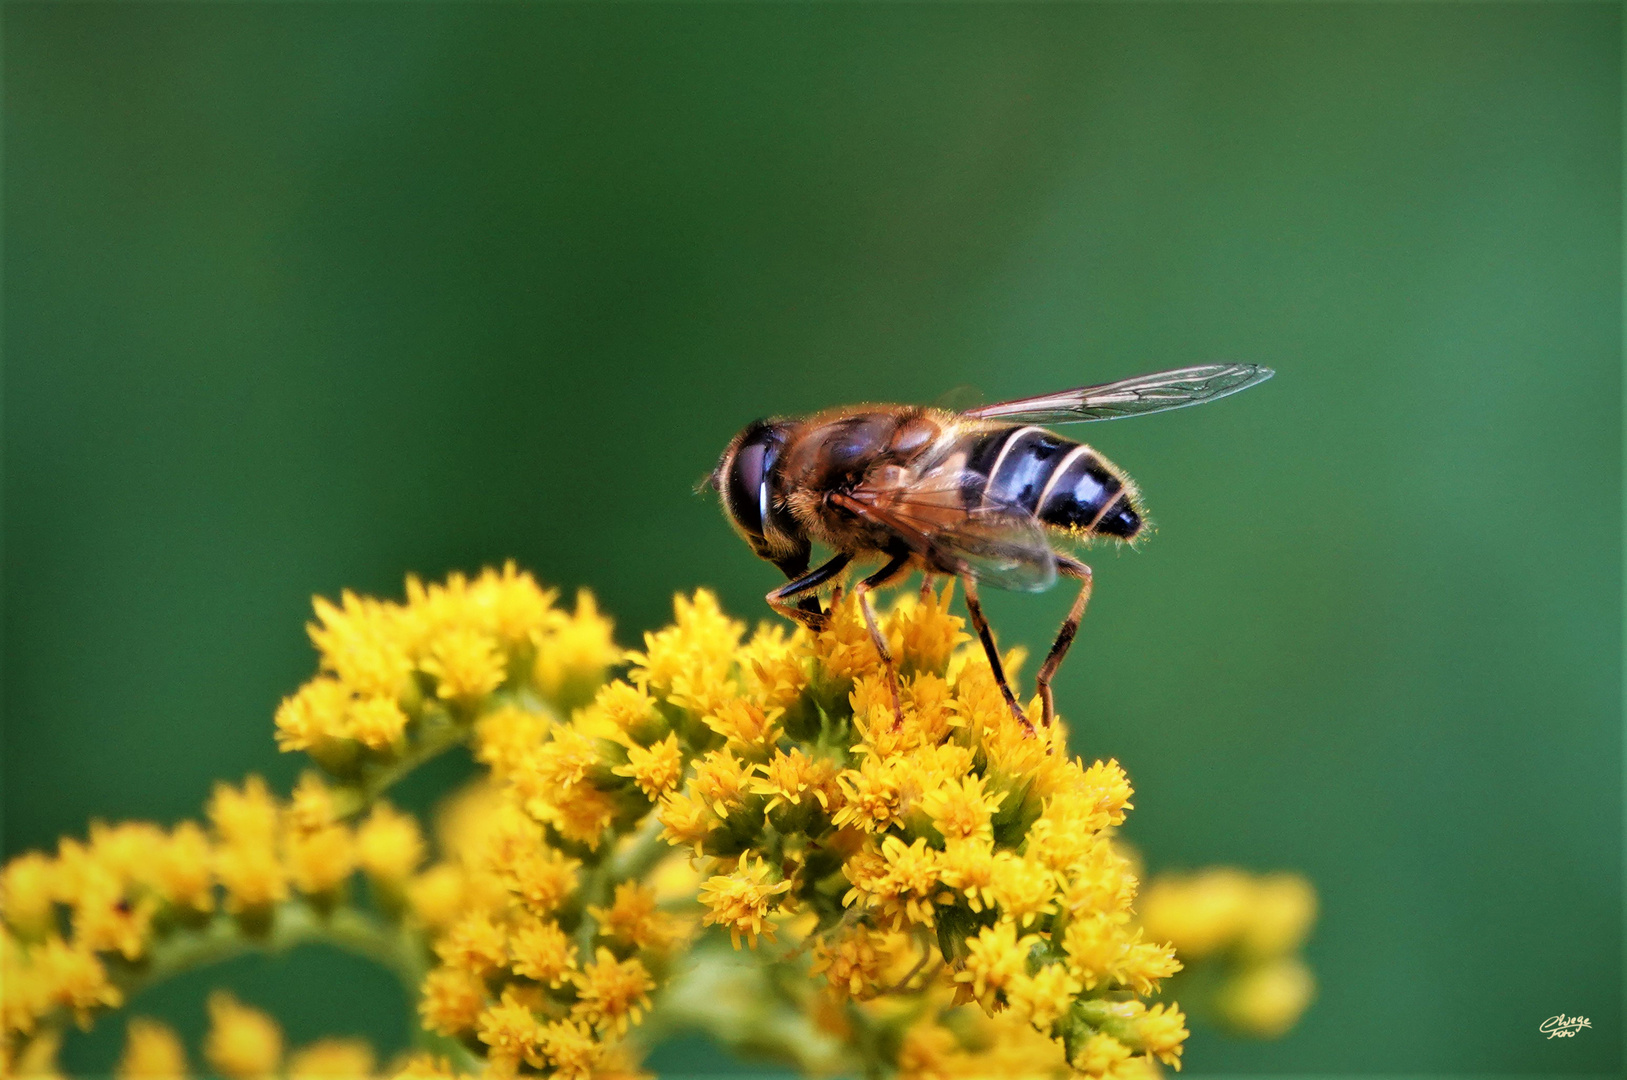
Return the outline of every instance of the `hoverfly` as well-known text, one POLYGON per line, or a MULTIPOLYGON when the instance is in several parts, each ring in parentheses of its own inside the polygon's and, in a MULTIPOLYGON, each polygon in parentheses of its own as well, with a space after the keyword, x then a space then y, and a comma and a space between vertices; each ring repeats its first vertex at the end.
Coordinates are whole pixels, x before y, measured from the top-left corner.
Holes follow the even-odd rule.
POLYGON ((823 586, 839 580, 853 562, 879 558, 884 564, 852 588, 874 643, 890 675, 895 716, 900 715, 896 666, 870 604, 869 593, 919 569, 927 586, 935 575, 960 578, 968 611, 1004 698, 1026 731, 1033 728, 1011 690, 979 599, 978 584, 1023 591, 1044 591, 1062 575, 1081 582, 1079 593, 1035 679, 1047 727, 1055 714, 1050 683, 1072 641, 1091 594, 1091 567, 1052 546, 1051 539, 1132 541, 1143 531, 1144 515, 1137 490, 1130 478, 1094 449, 1046 431, 1044 425, 1103 420, 1159 412, 1213 401, 1267 380, 1274 371, 1255 365, 1213 363, 953 412, 937 408, 883 404, 835 408, 804 418, 755 420, 733 438, 706 483, 718 490, 731 523, 760 557, 775 564, 790 580, 765 596, 772 608, 817 630, 826 619, 816 595, 823 586), (809 570, 813 540, 834 550, 828 562, 809 570))

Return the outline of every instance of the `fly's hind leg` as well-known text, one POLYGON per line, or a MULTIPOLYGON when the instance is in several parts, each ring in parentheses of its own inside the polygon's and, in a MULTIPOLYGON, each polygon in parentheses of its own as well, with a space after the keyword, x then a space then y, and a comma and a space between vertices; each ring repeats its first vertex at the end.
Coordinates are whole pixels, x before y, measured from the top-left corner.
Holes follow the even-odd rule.
POLYGON ((812 592, 843 571, 851 560, 851 556, 839 553, 816 569, 806 572, 766 594, 765 599, 775 611, 804 625, 814 632, 823 626, 826 616, 818 608, 817 597, 805 597, 801 604, 794 605, 788 602, 791 598, 812 592), (806 606, 809 598, 813 600, 813 608, 806 606))
POLYGON ((1051 680, 1070 646, 1079 626, 1092 591, 1092 571, 1088 565, 1066 557, 1058 556, 1057 565, 1060 574, 1081 580, 1082 585, 1068 616, 1060 629, 1057 637, 1036 678, 1036 689, 1043 701, 1043 724, 1049 729, 1054 717, 1054 706, 1051 680))
POLYGON ((966 605, 991 667, 996 682, 1013 715, 1028 733, 1033 734, 1032 725, 1014 697, 1005 675, 1002 662, 996 647, 991 630, 980 605, 975 579, 968 574, 962 574, 961 579, 964 588, 966 605))
POLYGON ((907 571, 911 558, 911 552, 903 551, 893 554, 889 562, 875 573, 859 582, 854 588, 854 595, 860 607, 873 643, 886 669, 890 688, 894 715, 894 731, 902 725, 902 713, 897 668, 885 635, 881 634, 868 594, 872 589, 886 585, 907 571))

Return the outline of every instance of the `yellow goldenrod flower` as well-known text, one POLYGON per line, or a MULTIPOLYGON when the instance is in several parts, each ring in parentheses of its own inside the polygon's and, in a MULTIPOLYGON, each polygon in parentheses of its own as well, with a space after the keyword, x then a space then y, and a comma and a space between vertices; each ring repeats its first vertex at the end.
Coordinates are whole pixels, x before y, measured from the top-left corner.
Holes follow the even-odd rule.
POLYGON ((550 727, 550 720, 545 716, 509 704, 481 717, 475 724, 475 758, 492 770, 494 776, 505 780, 525 761, 530 753, 540 747, 550 727))
POLYGON ((427 654, 419 663, 419 669, 437 680, 436 692, 439 697, 467 706, 497 689, 506 679, 506 661, 494 637, 471 627, 454 625, 445 629, 430 642, 427 654))
POLYGON ((745 797, 749 792, 752 768, 725 749, 711 753, 697 762, 692 787, 695 796, 720 817, 726 817, 743 806, 745 797))
POLYGON ((209 997, 210 1027, 205 1037, 203 1053, 210 1066, 230 1080, 244 1080, 274 1075, 281 1064, 283 1042, 281 1029, 271 1017, 263 1011, 241 1004, 228 991, 216 990, 209 997))
MULTIPOLYGON (((1087 989, 1116 982, 1125 983, 1130 980, 1129 968, 1132 964, 1132 947, 1138 943, 1139 932, 1105 913, 1097 911, 1081 915, 1070 920, 1065 932, 1064 943, 1069 965, 1087 989)), ((1162 950, 1169 964, 1175 964, 1172 953, 1162 950)), ((1144 962, 1138 959, 1134 962, 1138 968, 1144 962)))
POLYGON ((1087 1076, 1094 1078, 1118 1075, 1117 1067, 1129 1059, 1132 1053, 1131 1049, 1112 1036, 1103 1032, 1097 1032, 1089 1037, 1076 1053, 1071 1062, 1074 1068, 1087 1076))
POLYGON ((294 694, 284 699, 276 712, 274 723, 279 749, 286 751, 310 750, 329 740, 350 738, 349 720, 351 693, 345 684, 334 678, 320 676, 306 683, 294 694))
POLYGON ((572 1016, 598 1031, 612 1031, 618 1035, 625 1034, 629 1023, 637 1023, 649 1002, 649 993, 656 985, 647 970, 637 957, 618 962, 610 949, 602 947, 597 950, 594 961, 572 975, 578 990, 579 998, 572 1011, 572 1016))
POLYGON ((288 831, 313 832, 333 824, 337 819, 333 792, 321 776, 313 771, 306 771, 301 776, 284 810, 284 818, 288 831))
POLYGON ((1224 984, 1217 995, 1217 1005, 1226 1020, 1241 1031, 1265 1038, 1274 1038, 1283 1034, 1295 1024, 1313 999, 1315 992, 1314 976, 1303 962, 1294 957, 1281 957, 1247 967, 1224 984))
POLYGON ((965 984, 975 999, 992 1012, 1003 1004, 1000 997, 1018 976, 1026 975, 1028 948, 1035 940, 1030 937, 1018 938, 1016 926, 1010 922, 1003 922, 993 927, 986 927, 967 941, 968 953, 964 970, 955 973, 954 981, 965 984))
POLYGON ((1052 964, 1040 968, 1034 975, 1017 974, 1005 988, 1007 1003, 1014 1015, 1039 1030, 1048 1032, 1070 1007, 1073 999, 1084 988, 1064 964, 1052 964))
POLYGON ((1309 881, 1296 874, 1272 874, 1254 879, 1250 905, 1239 943, 1244 953, 1257 958, 1276 957, 1299 949, 1307 937, 1317 914, 1317 896, 1309 881))
POLYGON ((1253 892, 1247 874, 1228 868, 1220 868, 1189 877, 1170 875, 1160 877, 1142 897, 1140 917, 1142 924, 1154 938, 1171 941, 1182 955, 1196 959, 1212 953, 1237 940, 1247 925, 1253 892))
POLYGON ((10 860, 0 878, 0 908, 6 924, 18 935, 28 938, 44 937, 52 928, 53 903, 55 890, 54 869, 52 861, 39 852, 29 852, 10 860))
POLYGON ((773 938, 773 928, 767 921, 768 912, 779 904, 778 898, 793 886, 788 880, 771 881, 771 868, 761 859, 754 866, 747 857, 742 857, 736 869, 730 874, 713 876, 701 886, 700 900, 709 909, 704 920, 707 925, 715 924, 728 927, 735 949, 739 948, 742 934, 754 949, 759 936, 773 938))
POLYGON ((561 1080, 587 1080, 595 1075, 597 1066, 604 1055, 602 1045, 594 1039, 591 1028, 565 1019, 548 1025, 542 1029, 540 1038, 543 1057, 554 1070, 554 1075, 561 1080))
POLYGON ((654 888, 635 881, 619 883, 615 888, 613 902, 608 908, 589 906, 588 911, 599 922, 599 935, 637 949, 661 949, 670 944, 673 933, 669 920, 657 907, 658 899, 654 888))
POLYGON ((99 821, 93 821, 90 825, 89 857, 99 866, 109 872, 122 888, 149 881, 151 862, 164 837, 162 830, 148 822, 125 822, 110 826, 99 821))
POLYGON ((541 588, 530 573, 520 571, 511 559, 499 571, 487 567, 469 588, 469 604, 474 616, 507 647, 512 648, 534 643, 563 620, 565 616, 554 607, 557 590, 541 588))
POLYGON ((1104 762, 1097 761, 1083 771, 1083 776, 1073 786, 1073 791, 1084 799, 1095 814, 1100 815, 1096 828, 1123 825, 1126 811, 1134 807, 1129 801, 1133 792, 1127 776, 1115 758, 1104 762))
POLYGON ((575 961, 575 948, 558 925, 551 920, 526 917, 520 919, 511 939, 512 967, 516 974, 556 988, 562 986, 573 972, 575 961))
POLYGON ((425 848, 423 836, 416 819, 410 815, 399 812, 387 803, 379 802, 356 832, 357 855, 362 869, 377 886, 398 893, 424 858, 425 848))
POLYGON ((146 951, 157 902, 148 895, 132 901, 110 875, 102 878, 85 880, 73 905, 71 920, 75 944, 94 952, 119 952, 128 960, 135 961, 146 951))
POLYGON ((597 849, 605 842, 607 832, 618 811, 618 806, 610 795, 589 785, 578 785, 569 795, 547 804, 529 806, 530 810, 556 829, 565 840, 597 849))
POLYGON ((861 925, 834 939, 821 939, 814 945, 814 957, 811 974, 824 974, 832 989, 842 996, 861 997, 880 984, 880 977, 893 958, 885 946, 885 938, 861 925))
POLYGON ((964 620, 947 612, 953 589, 953 579, 941 590, 930 591, 920 598, 905 596, 896 603, 888 621, 888 637, 897 639, 896 654, 906 657, 915 670, 943 674, 956 648, 971 639, 962 631, 964 620))
POLYGON ((627 750, 628 762, 611 770, 614 774, 632 778, 648 798, 656 800, 676 787, 682 777, 684 766, 684 758, 676 734, 669 734, 665 740, 654 744, 647 749, 634 745, 627 750))
POLYGON ((284 845, 289 877, 296 889, 305 894, 332 894, 355 870, 357 858, 355 841, 349 829, 342 825, 330 825, 313 831, 291 830, 285 838, 284 845))
POLYGON ((766 708, 744 699, 734 698, 721 702, 715 711, 702 717, 703 721, 709 728, 725 738, 734 752, 758 761, 762 760, 781 735, 777 720, 784 710, 779 707, 766 708))
POLYGON ((11 1046, 8 1041, 0 1041, 0 1076, 16 1077, 20 1080, 65 1080, 57 1060, 62 1038, 61 1033, 55 1029, 41 1032, 24 1045, 14 1059, 11 1046))
POLYGON ((856 604, 849 603, 837 607, 824 626, 814 637, 813 646, 818 667, 838 683, 852 681, 869 672, 880 667, 880 658, 863 617, 856 604))
POLYGON ((262 778, 256 775, 249 775, 240 790, 223 783, 217 783, 208 806, 208 815, 217 833, 225 844, 272 849, 276 840, 279 809, 262 778))
POLYGON ((898 1057, 898 1074, 901 1080, 934 1080, 961 1074, 965 1064, 965 1056, 954 1033, 929 1019, 912 1025, 905 1031, 898 1057))
POLYGON ((288 1080, 361 1080, 372 1075, 375 1064, 374 1050, 365 1040, 353 1038, 325 1038, 293 1052, 289 1057, 286 1073, 288 1080))
MULTIPOLYGON (((739 651, 739 664, 746 690, 759 715, 767 719, 777 710, 783 711, 798 702, 809 683, 809 670, 812 653, 810 639, 802 627, 788 637, 783 626, 764 623, 739 651)), ((765 731, 762 742, 772 741, 765 731)))
POLYGON ((480 1015, 476 1027, 478 1039, 489 1047, 488 1059, 495 1074, 502 1077, 513 1076, 522 1061, 541 1068, 543 1062, 541 1055, 542 1029, 531 1009, 520 1001, 513 990, 504 990, 500 1003, 484 1010, 480 1015))
POLYGON ((116 1080, 181 1080, 188 1075, 188 1063, 183 1044, 173 1029, 162 1023, 148 1018, 134 1017, 129 1021, 124 1050, 115 1072, 116 1080))
POLYGON ((927 846, 925 838, 919 838, 908 846, 896 836, 887 836, 881 844, 882 873, 862 886, 857 883, 849 894, 872 910, 882 926, 899 929, 907 922, 931 928, 935 925, 933 904, 939 889, 939 853, 927 846))
POLYGON ((664 827, 662 835, 667 842, 675 846, 692 848, 696 854, 702 854, 708 837, 722 822, 699 798, 674 793, 663 800, 659 812, 659 819, 664 827))
POLYGON ((577 889, 580 862, 538 842, 535 848, 515 855, 502 866, 494 866, 507 888, 531 910, 540 915, 548 915, 564 903, 577 889))
POLYGON ((360 598, 345 590, 339 606, 319 597, 312 602, 319 623, 307 624, 309 635, 321 654, 322 666, 336 675, 353 693, 371 696, 399 697, 407 691, 413 664, 409 651, 413 636, 412 627, 399 606, 360 598))
POLYGON ((393 697, 369 696, 355 699, 351 702, 346 717, 348 736, 369 749, 377 752, 398 751, 404 746, 406 727, 410 719, 393 697))
POLYGON ((901 825, 904 797, 896 763, 872 754, 858 770, 846 769, 837 777, 843 793, 843 804, 834 814, 833 823, 839 827, 852 825, 869 833, 878 833, 895 825, 901 825))
POLYGON ((618 680, 599 687, 591 707, 608 727, 620 733, 626 739, 640 746, 650 745, 666 732, 667 724, 657 711, 655 699, 637 686, 618 680))
POLYGON ((975 839, 950 841, 938 857, 940 881, 963 895, 970 910, 976 914, 994 908, 996 903, 993 884, 997 859, 988 842, 975 839))
POLYGON ((994 858, 992 875, 987 891, 1006 919, 1015 920, 1023 930, 1038 920, 1054 911, 1055 886, 1051 872, 1036 862, 1001 850, 994 858))
POLYGON ((437 1057, 427 1052, 419 1052, 408 1057, 391 1075, 391 1080, 457 1080, 459 1075, 445 1057, 437 1057))
POLYGON ((264 909, 288 897, 288 885, 285 868, 271 844, 231 843, 214 851, 214 871, 227 893, 225 907, 231 913, 243 913, 264 909))
POLYGON ((460 968, 445 966, 430 971, 423 983, 419 1006, 419 1013, 426 1028, 447 1036, 456 1036, 474 1029, 486 1004, 484 984, 478 977, 460 968))
POLYGON ((578 591, 575 610, 570 617, 559 621, 539 641, 532 676, 539 692, 557 707, 567 710, 592 699, 612 666, 622 661, 625 654, 613 642, 613 621, 599 614, 594 596, 586 588, 578 591))
POLYGON ((778 750, 770 760, 755 767, 760 777, 749 780, 749 790, 754 794, 769 797, 764 812, 772 813, 779 806, 786 805, 809 808, 816 802, 821 810, 828 810, 841 802, 841 793, 836 783, 837 767, 829 758, 807 756, 798 748, 794 747, 788 752, 778 750))
POLYGON ((506 933, 484 911, 474 911, 467 914, 457 921, 436 945, 436 951, 444 963, 477 976, 484 976, 505 964, 508 956, 506 933))
POLYGON ((15 1033, 25 1035, 34 1032, 36 1020, 49 1008, 50 988, 46 984, 38 967, 32 960, 29 950, 7 931, 0 931, 0 986, 5 989, 0 995, 0 1037, 0 1048, 9 1045, 9 1036, 15 1033))
POLYGON ((190 821, 183 821, 176 826, 156 852, 151 869, 155 888, 163 899, 174 906, 198 912, 208 912, 214 908, 214 856, 207 836, 199 825, 190 821))
POLYGON ((412 879, 405 888, 409 906, 421 925, 432 931, 439 931, 451 923, 463 909, 467 894, 465 874, 460 867, 451 863, 438 863, 412 879))
POLYGON ((992 839, 991 817, 1008 795, 1003 792, 985 795, 983 776, 950 777, 943 785, 925 793, 921 801, 922 808, 946 842, 975 837, 986 841, 992 839))
POLYGON ((72 1010, 80 1027, 88 1027, 91 1011, 100 1007, 116 1007, 123 1002, 123 993, 110 983, 105 967, 93 952, 81 946, 66 944, 53 936, 31 954, 32 977, 39 979, 38 992, 46 1003, 72 1010))
POLYGON ((1179 1009, 1163 1003, 1159 1003, 1146 1010, 1139 1020, 1136 1030, 1142 1050, 1167 1065, 1178 1068, 1184 1041, 1189 1033, 1184 1024, 1185 1018, 1179 1009))
POLYGON ((640 689, 668 698, 699 716, 716 711, 711 705, 734 697, 731 673, 744 625, 723 615, 714 593, 702 588, 687 598, 680 594, 674 598, 675 625, 659 631, 645 634, 645 651, 626 654, 634 664, 629 677, 640 689))

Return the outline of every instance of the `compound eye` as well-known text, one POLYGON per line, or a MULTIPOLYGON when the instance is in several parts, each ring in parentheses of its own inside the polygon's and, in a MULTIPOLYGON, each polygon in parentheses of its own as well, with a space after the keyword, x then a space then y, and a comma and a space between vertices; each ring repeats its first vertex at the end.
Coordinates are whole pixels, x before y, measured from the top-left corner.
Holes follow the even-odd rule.
POLYGON ((777 453, 779 437, 771 428, 747 436, 737 449, 729 470, 728 481, 728 504, 735 521, 747 534, 758 537, 763 536, 763 523, 768 511, 768 489, 765 479, 777 453))

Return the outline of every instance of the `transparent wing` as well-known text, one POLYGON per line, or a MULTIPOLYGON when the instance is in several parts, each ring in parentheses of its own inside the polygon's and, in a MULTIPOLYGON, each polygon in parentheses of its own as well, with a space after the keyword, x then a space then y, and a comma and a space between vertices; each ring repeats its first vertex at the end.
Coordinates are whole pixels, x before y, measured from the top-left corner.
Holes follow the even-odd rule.
POLYGON ((964 573, 996 588, 1040 593, 1056 581, 1056 559, 1041 523, 1022 506, 983 502, 983 478, 975 473, 945 469, 899 487, 860 487, 844 496, 850 508, 894 532, 915 551, 943 572, 964 573))
POLYGON ((965 412, 969 417, 1045 425, 1113 419, 1176 409, 1219 399, 1269 379, 1275 373, 1271 368, 1244 364, 1210 364, 1139 376, 1099 386, 1086 387, 978 407, 965 412))

